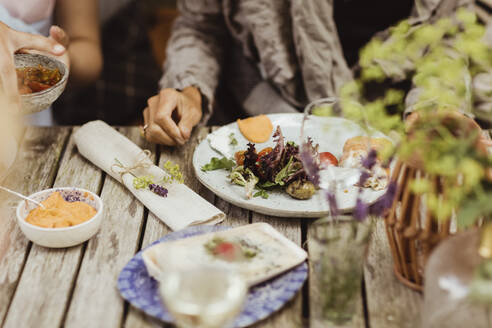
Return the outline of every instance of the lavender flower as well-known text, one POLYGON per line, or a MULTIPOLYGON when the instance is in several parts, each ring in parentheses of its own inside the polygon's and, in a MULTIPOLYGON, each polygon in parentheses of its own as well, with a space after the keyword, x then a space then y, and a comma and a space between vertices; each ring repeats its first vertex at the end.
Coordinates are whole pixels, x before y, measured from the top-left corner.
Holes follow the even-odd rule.
POLYGON ((359 196, 356 201, 356 204, 353 215, 356 220, 361 221, 365 220, 367 216, 369 213, 369 207, 367 203, 364 203, 360 197, 361 196, 359 196))
POLYGON ((396 197, 397 186, 396 182, 392 181, 389 185, 387 190, 385 194, 382 196, 374 203, 369 207, 369 214, 376 216, 382 216, 386 210, 390 208, 392 205, 395 195, 396 197))
POLYGON ((367 157, 362 160, 362 164, 366 169, 371 170, 376 163, 377 157, 377 152, 375 149, 371 149, 368 154, 367 157))
POLYGON ((159 185, 155 184, 150 184, 149 187, 150 190, 156 194, 162 197, 167 197, 168 191, 167 189, 159 185))
POLYGON ((339 211, 336 199, 336 196, 334 192, 327 191, 326 194, 327 200, 330 208, 330 212, 331 216, 335 218, 339 216, 339 211))
POLYGON ((319 173, 320 169, 315 158, 317 155, 317 153, 313 154, 312 150, 312 145, 307 142, 302 145, 301 153, 300 154, 300 158, 302 162, 308 178, 317 188, 320 182, 320 178, 319 173))
POLYGON ((368 170, 363 170, 360 176, 358 185, 360 186, 364 186, 365 182, 371 177, 371 175, 368 170))

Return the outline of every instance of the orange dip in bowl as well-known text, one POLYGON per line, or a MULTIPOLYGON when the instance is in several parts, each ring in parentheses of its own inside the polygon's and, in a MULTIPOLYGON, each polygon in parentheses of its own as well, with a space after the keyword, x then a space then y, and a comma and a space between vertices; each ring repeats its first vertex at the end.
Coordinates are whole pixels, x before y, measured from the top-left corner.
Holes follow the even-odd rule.
POLYGON ((80 224, 94 217, 97 211, 91 206, 81 201, 71 202, 66 202, 59 192, 53 192, 47 199, 41 202, 46 208, 39 207, 31 211, 26 218, 25 221, 30 224, 45 228, 59 228, 68 227, 80 224))

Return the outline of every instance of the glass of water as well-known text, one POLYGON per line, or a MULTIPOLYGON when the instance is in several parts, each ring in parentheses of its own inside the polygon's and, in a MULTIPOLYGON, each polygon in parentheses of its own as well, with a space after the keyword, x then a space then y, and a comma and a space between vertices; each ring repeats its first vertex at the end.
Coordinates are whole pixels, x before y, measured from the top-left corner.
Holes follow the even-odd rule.
POLYGON ((248 290, 245 280, 236 272, 227 268, 216 266, 199 266, 192 268, 178 268, 165 272, 160 282, 160 294, 167 308, 175 320, 178 327, 186 328, 190 327, 199 328, 215 328, 232 327, 233 322, 242 309, 248 290))

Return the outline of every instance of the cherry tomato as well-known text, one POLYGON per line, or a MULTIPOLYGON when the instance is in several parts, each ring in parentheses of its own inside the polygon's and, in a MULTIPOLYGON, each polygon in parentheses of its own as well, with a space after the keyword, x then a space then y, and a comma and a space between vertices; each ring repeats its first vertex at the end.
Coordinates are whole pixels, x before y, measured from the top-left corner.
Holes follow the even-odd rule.
POLYGON ((236 161, 237 165, 242 165, 244 164, 245 154, 246 151, 244 150, 242 151, 240 151, 236 152, 234 156, 236 161))
POLYGON ((266 155, 272 151, 274 149, 271 147, 267 147, 265 148, 258 153, 258 160, 262 159, 260 158, 266 155))
POLYGON ((336 166, 338 166, 338 161, 337 159, 332 153, 328 152, 321 152, 319 155, 321 164, 323 164, 327 166, 331 165, 336 166))

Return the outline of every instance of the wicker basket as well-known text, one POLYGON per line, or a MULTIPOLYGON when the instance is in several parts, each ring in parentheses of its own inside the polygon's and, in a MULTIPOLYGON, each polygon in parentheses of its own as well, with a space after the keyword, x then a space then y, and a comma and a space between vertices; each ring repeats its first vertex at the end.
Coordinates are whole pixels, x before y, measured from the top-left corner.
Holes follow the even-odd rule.
POLYGON ((398 183, 397 193, 392 206, 385 217, 386 229, 391 251, 394 261, 394 270, 397 277, 403 284, 415 290, 422 291, 423 287, 423 280, 424 266, 431 252, 436 245, 450 234, 451 219, 437 221, 428 211, 424 210, 423 197, 412 192, 410 186, 414 179, 422 177, 429 179, 435 184, 436 190, 439 190, 439 177, 429 177, 420 169, 407 163, 398 162, 393 171, 392 180, 398 183))
MULTIPOLYGON (((437 219, 426 209, 424 196, 413 193, 410 187, 414 179, 425 179, 433 185, 432 189, 438 192, 442 198, 446 198, 446 191, 442 187, 440 176, 431 176, 422 170, 423 164, 422 158, 423 154, 417 151, 407 162, 398 162, 392 174, 392 180, 397 182, 398 187, 394 202, 385 217, 386 229, 390 246, 394 260, 394 271, 399 280, 407 286, 419 291, 423 291, 423 274, 425 264, 431 252, 437 244, 451 234, 452 221, 450 217, 437 219)), ((457 112, 451 112, 440 116, 441 124, 448 128, 450 132, 458 136, 469 136, 473 133, 480 133, 481 129, 475 121, 457 112)), ((418 113, 414 113, 407 118, 407 131, 411 137, 413 128, 418 126, 420 118, 418 113)), ((478 137, 475 146, 477 150, 486 154, 488 150, 478 137)), ((487 176, 492 176, 492 169, 488 169, 487 176)), ((434 135, 429 135, 430 139, 434 135)))

